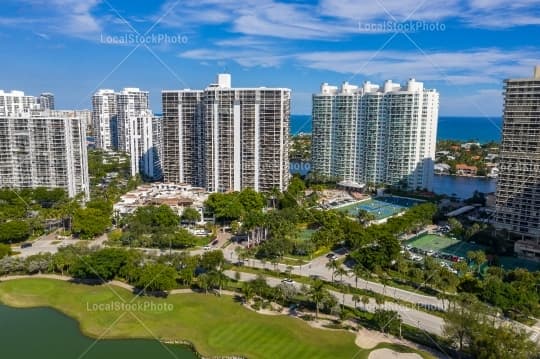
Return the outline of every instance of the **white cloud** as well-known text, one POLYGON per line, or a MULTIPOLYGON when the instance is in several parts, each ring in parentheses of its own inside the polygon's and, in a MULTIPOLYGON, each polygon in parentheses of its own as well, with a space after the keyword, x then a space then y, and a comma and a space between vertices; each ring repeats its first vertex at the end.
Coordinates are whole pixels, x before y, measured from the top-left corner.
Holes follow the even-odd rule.
POLYGON ((488 84, 495 84, 500 83, 502 79, 516 75, 529 73, 532 66, 531 59, 540 57, 539 51, 504 51, 497 49, 477 49, 477 50, 453 52, 438 52, 430 53, 425 56, 421 52, 385 51, 378 53, 371 51, 315 52, 299 53, 293 57, 304 66, 312 69, 327 70, 344 74, 357 74, 357 76, 372 77, 379 79, 395 78, 404 79, 411 77, 426 81, 438 81, 453 85, 488 84))
POLYGON ((187 50, 178 55, 181 57, 189 59, 202 60, 205 62, 211 61, 215 61, 222 64, 228 61, 233 61, 245 67, 277 67, 285 60, 286 56, 278 55, 262 52, 255 50, 225 50, 203 49, 187 50))
POLYGON ((91 12, 101 3, 101 0, 20 0, 15 3, 25 10, 26 17, 0 18, 0 25, 16 27, 23 27, 32 26, 36 32, 46 35, 47 32, 61 33, 68 36, 77 37, 84 37, 92 33, 96 33, 102 29, 102 25, 100 19, 91 12))

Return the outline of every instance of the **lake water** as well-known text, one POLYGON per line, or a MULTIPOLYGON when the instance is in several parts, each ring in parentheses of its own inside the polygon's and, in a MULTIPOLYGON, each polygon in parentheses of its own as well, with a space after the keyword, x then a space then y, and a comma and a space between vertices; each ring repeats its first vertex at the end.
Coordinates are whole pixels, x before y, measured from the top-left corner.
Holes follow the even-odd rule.
POLYGON ((495 192, 496 188, 496 180, 489 178, 463 177, 434 175, 434 179, 433 188, 435 193, 440 194, 445 194, 450 196, 454 194, 458 197, 464 199, 472 197, 475 190, 485 193, 495 192))
POLYGON ((46 308, 16 309, 0 305, 0 357, 7 359, 68 359, 79 358, 88 350, 83 357, 89 359, 127 358, 132 359, 169 359, 173 357, 180 359, 197 359, 196 355, 187 348, 177 345, 167 345, 165 349, 158 341, 150 340, 101 340, 92 345, 96 341, 81 334, 76 321, 54 310, 46 308))
MULTIPOLYGON (((475 190, 485 193, 495 192, 496 188, 496 180, 489 178, 464 177, 448 176, 443 176, 435 175, 433 187, 435 193, 440 194, 445 194, 449 196, 455 195, 459 198, 465 199, 472 197, 475 190)), ((310 169, 310 164, 306 162, 296 162, 294 161, 290 163, 290 173, 295 174, 306 175, 310 169)))

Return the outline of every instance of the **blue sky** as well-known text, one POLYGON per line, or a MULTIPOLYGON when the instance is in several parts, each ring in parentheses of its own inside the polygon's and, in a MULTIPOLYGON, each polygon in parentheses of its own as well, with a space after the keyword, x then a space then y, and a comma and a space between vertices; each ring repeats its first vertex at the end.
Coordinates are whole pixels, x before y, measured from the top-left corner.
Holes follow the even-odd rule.
POLYGON ((311 94, 317 92, 322 81, 337 84, 347 81, 360 84, 366 80, 379 83, 387 79, 402 83, 412 76, 441 93, 441 115, 500 116, 502 109, 502 80, 511 77, 530 77, 534 64, 540 64, 540 0, 338 0, 299 1, 255 0, 168 0, 164 1, 92 0, 3 0, 0 15, 0 39, 2 43, 0 90, 18 89, 36 95, 45 91, 55 92, 58 108, 89 108, 91 95, 98 88, 140 87, 151 92, 151 105, 155 112, 161 112, 160 93, 161 89, 202 88, 213 81, 217 72, 232 72, 233 86, 264 86, 287 87, 293 90, 293 114, 311 113, 311 94))

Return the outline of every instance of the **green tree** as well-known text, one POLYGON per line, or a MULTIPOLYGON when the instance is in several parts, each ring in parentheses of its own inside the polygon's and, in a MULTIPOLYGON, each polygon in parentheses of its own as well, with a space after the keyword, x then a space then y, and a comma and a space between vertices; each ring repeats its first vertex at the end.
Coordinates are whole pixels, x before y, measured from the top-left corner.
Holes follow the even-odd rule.
POLYGON ((25 240, 30 236, 31 230, 29 225, 27 222, 20 220, 13 220, 2 224, 0 224, 0 243, 14 243, 21 242, 25 240))
POLYGON ((144 265, 135 286, 140 289, 146 292, 161 292, 170 290, 176 287, 176 281, 177 273, 172 267, 159 263, 152 263, 144 265))
POLYGON ((0 243, 0 258, 7 257, 5 256, 10 256, 12 253, 11 247, 9 245, 3 244, 0 243))
POLYGON ((104 233, 112 224, 110 215, 97 208, 88 208, 76 210, 73 220, 72 231, 84 239, 91 239, 104 233))
POLYGON ((320 309, 323 301, 328 294, 326 290, 324 288, 324 283, 320 280, 317 279, 312 282, 310 289, 309 289, 307 294, 310 300, 315 303, 316 313, 316 318, 318 319, 320 309))
POLYGON ((183 212, 181 218, 183 220, 191 224, 193 224, 200 221, 201 217, 200 213, 194 208, 190 207, 186 207, 183 212))

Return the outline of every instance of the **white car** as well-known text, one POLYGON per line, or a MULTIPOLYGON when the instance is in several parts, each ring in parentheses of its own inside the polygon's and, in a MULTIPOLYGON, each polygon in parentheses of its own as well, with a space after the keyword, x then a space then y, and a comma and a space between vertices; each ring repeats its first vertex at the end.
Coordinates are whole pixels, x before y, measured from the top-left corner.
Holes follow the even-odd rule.
POLYGON ((288 278, 284 279, 281 282, 285 284, 291 284, 291 285, 295 283, 292 279, 288 278))
POLYGON ((210 250, 211 248, 211 246, 209 245, 207 245, 202 248, 205 250, 210 250))

